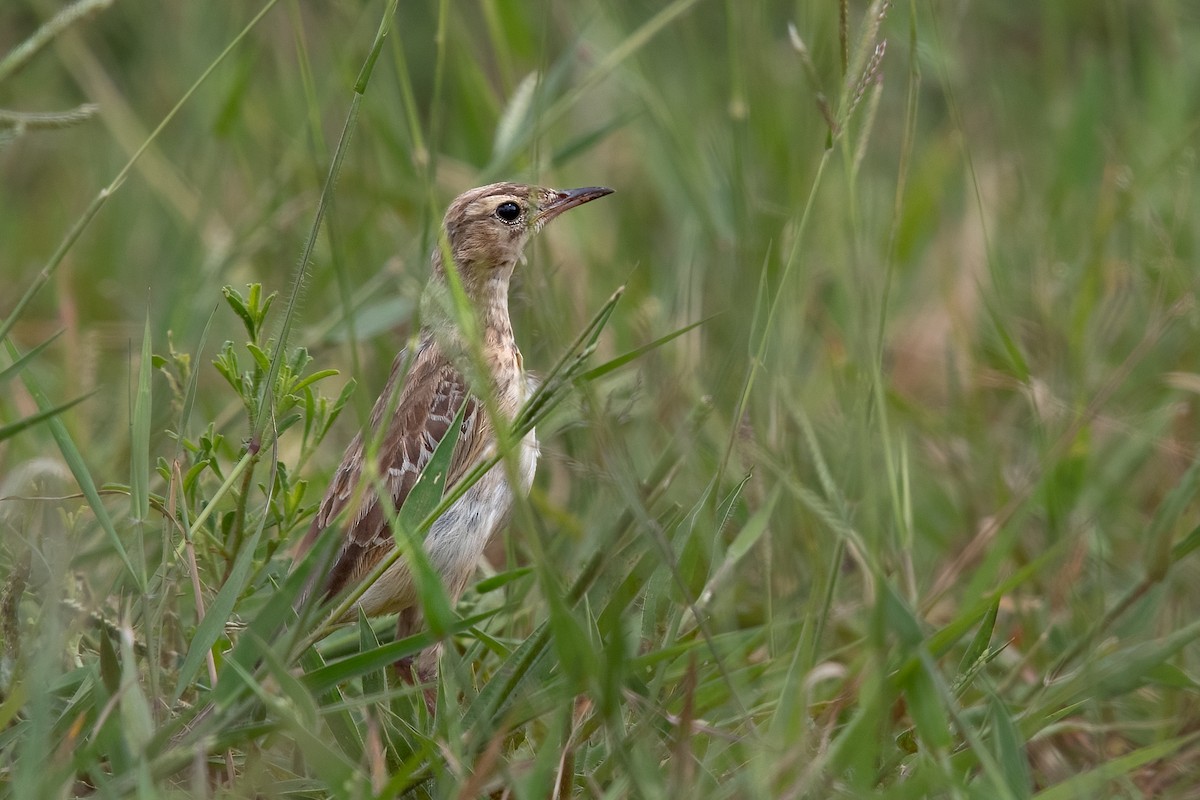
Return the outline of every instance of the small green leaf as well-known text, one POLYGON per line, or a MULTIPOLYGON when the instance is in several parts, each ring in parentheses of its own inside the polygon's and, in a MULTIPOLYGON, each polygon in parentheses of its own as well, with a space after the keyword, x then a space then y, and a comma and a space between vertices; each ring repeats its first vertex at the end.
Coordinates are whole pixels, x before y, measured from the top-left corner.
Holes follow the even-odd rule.
POLYGON ((334 369, 326 369, 315 372, 299 381, 289 389, 290 393, 297 394, 307 387, 319 381, 339 374, 338 370, 334 369))
POLYGON ((199 476, 212 463, 207 459, 202 459, 193 465, 184 476, 183 485, 184 492, 190 492, 199 476))
POLYGON ((241 319, 249 337, 253 341, 256 337, 257 326, 254 316, 249 309, 244 298, 231 285, 227 285, 222 288, 222 293, 227 303, 237 316, 241 319))
POLYGON ((961 659, 958 669, 960 675, 966 674, 987 651, 995 626, 1001 597, 997 596, 980 625, 979 629, 961 659))
POLYGON ((253 358, 257 367, 265 373, 270 369, 270 358, 264 350, 253 343, 247 343, 246 348, 253 358))

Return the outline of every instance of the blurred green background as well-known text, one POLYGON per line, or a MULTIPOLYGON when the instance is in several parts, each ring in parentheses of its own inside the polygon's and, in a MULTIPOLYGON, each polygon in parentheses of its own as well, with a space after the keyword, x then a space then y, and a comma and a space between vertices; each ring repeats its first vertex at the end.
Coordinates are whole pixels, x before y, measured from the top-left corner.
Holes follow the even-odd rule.
MULTIPOLYGON (((708 322, 580 390, 540 430, 544 453, 531 503, 538 531, 518 523, 492 555, 500 573, 527 563, 573 577, 626 510, 638 543, 611 560, 589 601, 567 612, 545 579, 518 579, 490 634, 514 645, 555 614, 555 659, 582 663, 546 672, 550 700, 524 717, 488 719, 501 751, 485 762, 484 734, 458 765, 433 746, 412 779, 417 791, 632 796, 748 796, 1195 797, 1199 728, 1195 460, 1200 351, 1195 308, 1200 71, 1200 5, 1187 2, 714 2, 453 2, 400 4, 366 88, 301 295, 290 345, 307 347, 315 369, 336 368, 327 396, 355 377, 359 386, 327 441, 301 469, 312 504, 410 332, 442 209, 459 191, 498 179, 614 187, 616 194, 565 217, 540 237, 515 283, 512 316, 528 369, 545 371, 617 286, 627 287, 594 357, 598 364, 704 318, 708 322), (634 500, 665 452, 676 459, 659 496, 634 500), (563 753, 562 783, 540 752, 563 753)), ((222 341, 246 339, 220 288, 261 282, 283 308, 384 4, 281 0, 237 40, 262 4, 117 2, 87 15, 0 83, 0 110, 51 113, 94 102, 99 112, 79 124, 43 130, 0 115, 0 311, 21 351, 64 333, 0 389, 0 426, 38 411, 23 377, 34 375, 54 404, 94 392, 60 418, 97 484, 129 484, 134 397, 147 318, 154 353, 191 353, 198 386, 188 436, 214 422, 230 464, 249 432, 238 398, 211 365, 222 341), (139 157, 18 318, 9 315, 72 228, 136 152, 139 157), (232 48, 156 136, 151 135, 228 46, 232 48)), ((10 668, 42 652, 53 673, 79 679, 41 711, 6 702, 3 787, 75 792, 145 766, 161 789, 205 783, 161 764, 174 743, 153 736, 110 764, 105 744, 68 758, 66 710, 85 720, 77 741, 106 741, 98 705, 77 709, 65 700, 99 670, 102 633, 57 607, 56 592, 110 621, 124 620, 139 601, 81 499, 44 518, 25 500, 0 501, 7 587, 22 558, 69 565, 73 579, 51 591, 35 565, 21 605, 4 622, 10 668), (38 776, 14 766, 20 754, 57 765, 38 776), (50 612, 61 615, 61 640, 35 635, 50 612), (42 558, 46 542, 67 543, 66 556, 42 558)), ((0 442, 0 496, 67 495, 78 491, 44 422, 0 442)), ((233 737, 236 796, 328 789, 329 774, 295 767, 249 731, 233 737)), ((150 546, 172 622, 149 631, 182 657, 197 623, 187 570, 150 546)), ((284 550, 306 527, 272 521, 242 601, 250 611, 288 570, 284 550)), ((40 0, 7 0, 0 8, 0 54, 9 52, 64 6, 40 0)), ((171 456, 181 408, 161 375, 153 385, 151 459, 171 456)), ((137 655, 121 666, 145 685, 153 731, 167 731, 177 711, 149 674, 179 666, 167 655, 151 668, 137 655)), ((403 749, 385 737, 383 764, 341 753, 363 797, 396 776, 403 749)), ((504 650, 460 644, 461 664, 483 686, 504 650)), ((200 545, 202 584, 215 595, 233 554, 200 545)), ((140 535, 117 486, 107 497, 127 544, 140 535)), ((449 710, 412 738, 455 742, 449 710)), ((285 433, 278 457, 293 466, 301 446, 285 433)), ((150 542, 174 530, 151 514, 150 542)), ((347 701, 365 732, 370 704, 347 701)))

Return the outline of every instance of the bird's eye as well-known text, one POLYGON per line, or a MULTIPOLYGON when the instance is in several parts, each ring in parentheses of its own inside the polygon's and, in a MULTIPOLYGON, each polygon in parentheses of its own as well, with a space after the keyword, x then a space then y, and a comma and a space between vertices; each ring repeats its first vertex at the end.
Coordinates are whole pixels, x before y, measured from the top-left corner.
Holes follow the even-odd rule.
POLYGON ((497 207, 495 213, 498 218, 507 223, 511 223, 516 221, 520 215, 520 208, 516 202, 504 202, 497 207))

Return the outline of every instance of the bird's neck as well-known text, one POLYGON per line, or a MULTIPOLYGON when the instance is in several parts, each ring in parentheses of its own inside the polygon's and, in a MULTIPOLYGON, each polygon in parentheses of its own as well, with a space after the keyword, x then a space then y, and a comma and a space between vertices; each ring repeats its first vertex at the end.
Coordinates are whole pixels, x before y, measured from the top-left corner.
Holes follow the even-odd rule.
POLYGON ((521 358, 516 346, 509 314, 508 297, 513 265, 488 268, 482 275, 478 270, 459 270, 459 281, 467 302, 465 308, 457 308, 447 274, 435 256, 434 272, 422 298, 422 323, 461 370, 468 371, 473 346, 464 329, 464 314, 468 314, 491 378, 496 384, 505 384, 518 377, 522 370, 521 358))

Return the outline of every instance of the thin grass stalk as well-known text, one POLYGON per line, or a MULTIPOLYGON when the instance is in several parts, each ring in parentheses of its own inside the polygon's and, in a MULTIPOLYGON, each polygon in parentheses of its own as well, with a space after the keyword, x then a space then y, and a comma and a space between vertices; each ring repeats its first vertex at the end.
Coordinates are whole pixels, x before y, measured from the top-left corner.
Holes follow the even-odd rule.
POLYGON ((2 83, 22 68, 39 52, 73 24, 112 5, 113 0, 79 0, 62 9, 48 21, 40 26, 32 35, 8 53, 0 62, 0 83, 2 83))
POLYGON ((109 184, 100 191, 68 231, 52 255, 0 327, 0 341, 6 337, 31 300, 57 270, 66 255, 88 225, 107 201, 122 185, 135 164, 200 87, 224 60, 241 42, 279 0, 267 0, 263 7, 231 41, 186 91, 151 133, 132 155, 109 184))

